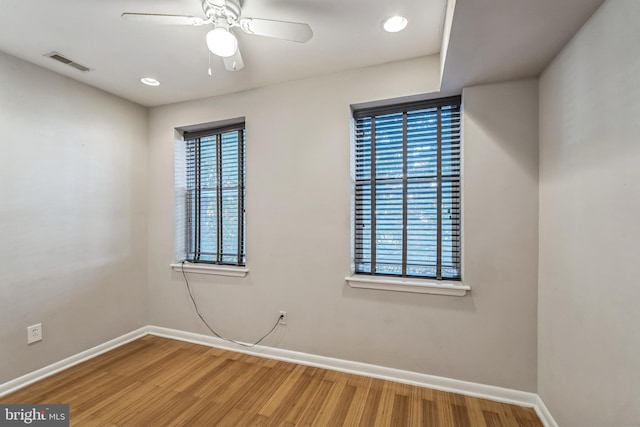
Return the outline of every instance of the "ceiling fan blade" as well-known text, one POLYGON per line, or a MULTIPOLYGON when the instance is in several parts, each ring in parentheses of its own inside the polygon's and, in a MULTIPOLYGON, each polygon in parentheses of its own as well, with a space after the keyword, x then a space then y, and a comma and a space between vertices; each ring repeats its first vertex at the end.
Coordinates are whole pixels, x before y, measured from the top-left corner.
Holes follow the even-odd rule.
POLYGON ((120 17, 130 22, 155 24, 166 25, 175 25, 198 26, 204 25, 206 23, 202 18, 190 16, 158 14, 134 13, 123 13, 120 17))
POLYGON ((309 41, 313 37, 313 32, 308 24, 283 21, 279 21, 253 18, 241 18, 237 23, 245 33, 287 40, 302 43, 309 41))
POLYGON ((225 68, 229 71, 238 71, 244 67, 243 59, 238 48, 235 54, 229 57, 223 57, 225 68))

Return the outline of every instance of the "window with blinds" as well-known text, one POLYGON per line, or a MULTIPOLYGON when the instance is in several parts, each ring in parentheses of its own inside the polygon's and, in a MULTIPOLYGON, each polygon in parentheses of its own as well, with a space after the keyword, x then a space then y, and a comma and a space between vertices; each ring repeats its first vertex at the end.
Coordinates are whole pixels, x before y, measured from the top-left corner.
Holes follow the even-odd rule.
POLYGON ((460 148, 461 98, 457 96, 435 100, 378 108, 354 110, 355 132, 355 157, 354 268, 356 274, 380 275, 447 280, 461 280, 460 148))
POLYGON ((186 164, 185 213, 185 237, 184 248, 187 261, 228 265, 245 266, 245 256, 245 127, 243 123, 237 125, 197 132, 183 134, 186 164))

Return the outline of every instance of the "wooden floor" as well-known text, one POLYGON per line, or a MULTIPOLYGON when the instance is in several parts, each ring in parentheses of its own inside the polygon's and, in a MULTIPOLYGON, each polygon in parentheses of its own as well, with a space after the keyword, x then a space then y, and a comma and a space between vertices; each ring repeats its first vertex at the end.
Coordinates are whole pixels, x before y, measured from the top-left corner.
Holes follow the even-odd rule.
POLYGON ((376 379, 277 361, 148 335, 144 337, 1 398, 0 403, 70 403, 71 426, 88 426, 258 426, 431 426, 436 427, 459 426, 487 427, 510 426, 530 427, 542 425, 532 409, 520 407, 376 379))

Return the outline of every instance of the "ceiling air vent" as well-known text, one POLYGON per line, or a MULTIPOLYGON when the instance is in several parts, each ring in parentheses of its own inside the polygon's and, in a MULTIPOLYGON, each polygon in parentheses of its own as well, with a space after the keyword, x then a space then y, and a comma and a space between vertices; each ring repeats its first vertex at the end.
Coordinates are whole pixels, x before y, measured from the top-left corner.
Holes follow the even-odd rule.
POLYGON ((83 72, 87 72, 92 70, 91 69, 87 67, 77 63, 71 60, 56 52, 50 52, 50 53, 43 55, 48 57, 64 64, 72 67, 83 72))

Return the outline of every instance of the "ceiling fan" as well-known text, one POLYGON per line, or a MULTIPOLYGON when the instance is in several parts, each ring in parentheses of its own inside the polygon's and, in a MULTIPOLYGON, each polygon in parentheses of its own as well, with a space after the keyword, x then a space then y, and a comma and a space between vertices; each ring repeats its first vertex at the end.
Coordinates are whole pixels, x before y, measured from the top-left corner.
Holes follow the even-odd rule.
POLYGON ((166 25, 202 26, 211 24, 215 27, 207 33, 206 40, 209 50, 214 54, 223 58, 226 70, 237 71, 244 67, 237 40, 232 31, 233 28, 240 28, 244 33, 304 43, 308 41, 314 36, 309 24, 293 22, 241 17, 241 9, 240 0, 202 0, 202 6, 206 19, 194 16, 138 13, 122 13, 122 19, 132 22, 148 23, 166 25))

